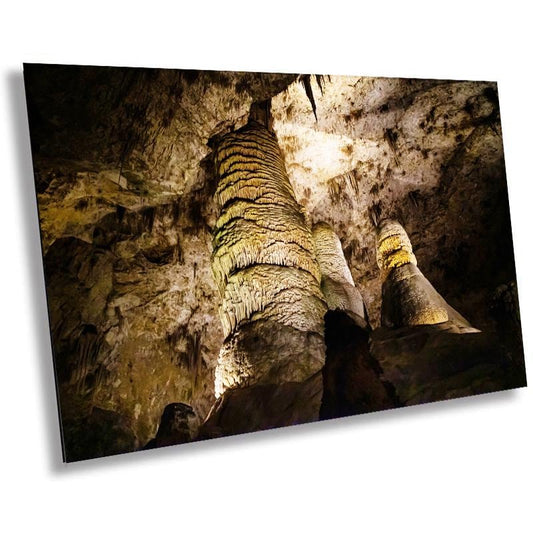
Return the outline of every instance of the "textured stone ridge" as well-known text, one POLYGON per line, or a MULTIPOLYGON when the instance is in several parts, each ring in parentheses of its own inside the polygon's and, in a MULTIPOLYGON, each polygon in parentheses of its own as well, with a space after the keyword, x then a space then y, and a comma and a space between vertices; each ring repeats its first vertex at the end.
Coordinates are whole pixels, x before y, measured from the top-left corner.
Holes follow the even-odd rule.
POLYGON ((401 225, 397 221, 383 220, 377 228, 377 248, 376 257, 384 279, 382 287, 382 325, 388 327, 416 326, 445 323, 449 320, 459 325, 466 327, 471 326, 458 312, 451 308, 419 270, 409 237, 401 225))
POLYGON ((321 272, 321 287, 329 309, 349 311, 365 321, 365 305, 360 292, 355 286, 351 273, 343 253, 340 240, 329 224, 320 222, 313 226, 312 232, 315 245, 316 253, 321 272))
POLYGON ((219 181, 215 198, 221 210, 214 232, 213 273, 219 286, 222 290, 232 272, 254 263, 297 267, 311 273, 319 282, 320 274, 314 254, 313 242, 302 210, 294 196, 275 137, 263 126, 253 123, 235 133, 226 136, 216 152, 215 163, 219 181))
POLYGON ((219 180, 215 196, 221 211, 214 229, 212 268, 222 299, 220 314, 226 341, 221 350, 216 371, 215 394, 220 396, 225 389, 258 383, 276 383, 288 381, 301 381, 320 370, 324 362, 323 335, 323 317, 326 310, 319 284, 320 274, 312 237, 302 209, 295 199, 275 137, 261 124, 253 122, 245 127, 224 137, 216 150, 215 165, 219 180))
POLYGON ((402 226, 396 221, 385 219, 380 224, 378 228, 377 243, 377 251, 376 256, 378 265, 385 278, 394 268, 409 264, 417 265, 416 257, 413 252, 410 240, 402 226))

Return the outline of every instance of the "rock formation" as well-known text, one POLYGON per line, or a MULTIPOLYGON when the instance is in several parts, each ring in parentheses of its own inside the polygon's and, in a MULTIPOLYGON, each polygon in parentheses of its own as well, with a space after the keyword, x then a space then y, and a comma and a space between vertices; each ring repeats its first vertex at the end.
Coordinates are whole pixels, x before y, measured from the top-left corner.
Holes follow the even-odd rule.
POLYGON ((329 309, 325 316, 326 361, 323 370, 324 389, 320 413, 320 419, 334 418, 390 408, 396 405, 394 392, 389 384, 382 381, 382 372, 379 365, 369 352, 369 328, 364 302, 360 292, 355 286, 350 270, 344 256, 340 240, 329 224, 319 221, 313 227, 312 232, 321 275, 321 288, 329 309))
POLYGON ((283 382, 276 384, 263 384, 240 388, 227 389, 224 394, 217 399, 205 422, 200 428, 199 439, 205 439, 276 428, 310 422, 318 420, 323 392, 323 375, 319 372, 302 382, 283 382))
POLYGON ((443 400, 511 388, 525 385, 523 369, 514 363, 512 357, 501 338, 496 335, 471 329, 460 328, 450 321, 442 324, 424 325, 394 329, 380 328, 371 333, 371 353, 378 362, 383 371, 383 378, 392 385, 399 400, 404 405, 415 405, 420 403, 443 400))
POLYGON ((366 310, 361 293, 355 286, 349 267, 344 256, 340 240, 329 224, 322 222, 318 222, 313 227, 312 232, 315 245, 317 259, 320 267, 321 277, 321 287, 329 310, 343 310, 359 318, 362 323, 366 323, 366 310))
MULTIPOLYGON (((259 385, 276 385, 293 382, 302 383, 320 371, 324 363, 323 320, 326 309, 320 289, 320 271, 315 255, 313 240, 302 210, 294 196, 275 137, 266 127, 256 122, 252 122, 245 127, 224 137, 215 151, 215 164, 219 181, 215 196, 221 211, 214 228, 213 260, 213 274, 221 294, 220 314, 225 337, 215 373, 215 394, 220 397, 226 390, 259 385)), ((300 422, 318 418, 318 408, 315 413, 302 415, 300 422)), ((271 423, 267 415, 263 420, 267 427, 271 423)))
MULTIPOLYGON (((319 265, 307 256, 309 234, 292 242, 257 247, 253 242, 254 223, 239 214, 245 203, 252 218, 264 218, 264 203, 276 198, 271 225, 285 217, 290 206, 305 210, 309 226, 323 220, 336 230, 354 283, 364 298, 369 326, 380 326, 382 277, 376 262, 375 228, 384 213, 401 220, 414 243, 419 265, 435 287, 494 341, 516 371, 514 384, 522 385, 524 371, 497 90, 496 83, 333 76, 35 65, 25 65, 25 78, 54 356, 67 460, 140 449, 156 436, 165 405, 188 403, 203 421, 215 401, 215 373, 221 355, 219 393, 232 384, 216 403, 249 401, 254 387, 263 388, 254 405, 269 397, 281 414, 275 421, 290 420, 290 397, 320 398, 322 388, 307 365, 306 349, 316 369, 324 359, 322 334, 306 331, 310 324, 321 325, 323 311, 292 313, 292 299, 311 303, 321 296, 319 265), (228 188, 214 198, 219 182, 213 159, 218 141, 234 134, 252 119, 268 122, 279 144, 269 154, 279 163, 280 152, 292 186, 282 194, 271 179, 258 171, 264 195, 254 200, 253 186, 239 189, 238 201, 229 200, 235 189, 228 174, 228 188), (222 204, 228 220, 220 234, 223 253, 213 259, 220 263, 212 273, 213 237, 222 204), (241 388, 246 382, 269 382, 278 363, 283 376, 305 381, 241 388), (282 347, 295 353, 292 364, 282 364, 276 348, 290 335, 302 337, 282 347), (275 275, 292 290, 259 294, 275 275), (244 358, 247 343, 259 343, 264 363, 244 358), (247 246, 228 240, 236 223, 245 229, 247 246), (271 299, 280 302, 285 294, 286 302, 250 312, 246 306, 271 299), (253 104, 266 101, 269 113, 258 113, 253 104), (298 257, 299 269, 284 263, 298 257), (255 254, 267 263, 255 264, 255 254)), ((373 331, 371 355, 378 360, 389 382, 393 375, 400 400, 418 397, 407 390, 413 385, 393 367, 403 357, 420 363, 404 369, 412 377, 427 359, 417 359, 412 349, 423 346, 428 330, 466 331, 449 321, 442 324, 373 331)), ((463 377, 462 392, 482 391, 483 366, 476 365, 463 377)), ((322 285, 331 307, 340 305, 331 299, 342 285, 340 301, 346 296, 346 275, 322 285)), ((344 372, 329 354, 326 362, 338 384, 344 372)), ((325 322, 337 316, 349 332, 352 325, 330 310, 325 322)), ((236 416, 229 411, 215 412, 222 422, 236 416)), ((275 235, 275 228, 262 226, 263 235, 275 235)), ((341 361, 353 347, 338 353, 341 361)), ((467 343, 475 336, 457 335, 467 343)))
POLYGON ((519 371, 505 355, 505 348, 496 335, 481 332, 473 327, 454 309, 442 297, 420 271, 409 239, 403 227, 396 221, 385 219, 377 227, 377 261, 383 277, 382 300, 382 327, 372 333, 371 350, 384 372, 384 377, 392 384, 401 403, 409 405, 464 396, 472 392, 479 393, 508 388, 510 383, 518 381, 519 371))
POLYGON ((421 325, 438 324, 450 321, 456 325, 468 328, 470 324, 459 313, 449 306, 418 268, 416 258, 413 252, 410 240, 402 226, 396 221, 385 219, 379 225, 377 231, 377 262, 383 277, 381 317, 382 325, 388 327, 416 326, 421 325))

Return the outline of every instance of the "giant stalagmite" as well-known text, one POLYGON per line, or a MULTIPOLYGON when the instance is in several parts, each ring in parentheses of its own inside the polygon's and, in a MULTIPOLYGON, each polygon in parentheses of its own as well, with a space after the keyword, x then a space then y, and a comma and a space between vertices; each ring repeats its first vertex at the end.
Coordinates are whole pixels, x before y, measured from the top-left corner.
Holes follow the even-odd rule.
POLYGON ((445 323, 449 321, 460 327, 470 327, 468 321, 449 305, 422 273, 418 267, 409 237, 399 222, 385 218, 379 225, 377 231, 377 262, 383 277, 381 317, 382 325, 388 327, 416 326, 445 323))
MULTIPOLYGON (((259 123, 252 122, 245 127, 225 136, 217 148, 215 160, 219 182, 215 197, 221 211, 215 227, 212 262, 213 271, 222 299, 220 314, 225 337, 216 368, 215 393, 219 397, 228 391, 227 398, 234 398, 236 389, 254 386, 261 396, 281 384, 300 384, 318 375, 324 363, 323 319, 326 309, 320 288, 320 271, 315 255, 313 240, 302 209, 296 201, 275 136, 259 123)), ((317 419, 320 397, 315 391, 308 399, 304 412, 294 414, 294 404, 288 420, 292 423, 317 419)), ((267 414, 261 424, 272 425, 272 417, 267 414)), ((315 379, 319 389, 322 383, 315 379)))

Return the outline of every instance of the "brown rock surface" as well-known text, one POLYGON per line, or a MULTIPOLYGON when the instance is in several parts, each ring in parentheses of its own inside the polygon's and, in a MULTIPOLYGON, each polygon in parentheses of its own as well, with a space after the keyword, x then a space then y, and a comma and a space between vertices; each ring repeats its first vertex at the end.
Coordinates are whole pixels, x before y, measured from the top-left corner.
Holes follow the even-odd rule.
POLYGON ((374 331, 371 336, 371 353, 377 360, 383 370, 383 377, 393 385, 400 401, 406 405, 411 405, 525 386, 525 375, 521 366, 516 364, 506 347, 497 336, 459 327, 452 322, 442 324, 400 328, 394 330, 383 328, 374 331))
POLYGON ((285 382, 278 384, 261 385, 232 389, 228 389, 215 403, 212 410, 200 430, 200 439, 219 437, 317 421, 322 397, 322 375, 320 372, 302 382, 285 382))

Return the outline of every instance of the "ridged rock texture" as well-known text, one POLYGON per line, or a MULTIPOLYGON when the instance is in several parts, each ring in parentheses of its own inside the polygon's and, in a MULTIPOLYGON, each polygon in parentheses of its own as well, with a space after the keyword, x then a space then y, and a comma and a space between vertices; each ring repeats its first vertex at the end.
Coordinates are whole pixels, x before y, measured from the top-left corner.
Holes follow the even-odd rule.
POLYGON ((274 135, 262 124, 253 121, 245 127, 224 137, 215 152, 215 166, 219 180, 215 196, 220 209, 220 215, 215 225, 213 249, 213 273, 221 294, 220 314, 226 339, 221 349, 215 374, 215 395, 220 396, 227 389, 254 385, 304 381, 321 370, 324 362, 323 319, 326 309, 320 289, 320 274, 311 233, 302 210, 296 200, 274 135))
MULTIPOLYGON (((523 358, 497 90, 496 83, 329 76, 36 65, 24 66, 53 348, 67 460, 74 460, 143 448, 156 437, 166 405, 189 404, 202 422, 215 402, 215 372, 224 342, 232 354, 237 330, 267 351, 271 350, 247 330, 248 322, 267 324, 248 316, 250 303, 264 299, 254 291, 269 284, 251 280, 244 265, 259 254, 267 261, 258 279, 268 280, 279 271, 293 288, 285 294, 290 300, 305 284, 308 303, 324 297, 314 291, 320 282, 319 265, 306 253, 309 235, 276 246, 276 227, 262 227, 265 238, 273 237, 271 245, 258 249, 253 237, 256 225, 236 213, 256 196, 254 189, 242 188, 233 207, 230 199, 237 191, 229 178, 228 188, 215 195, 219 183, 212 150, 254 118, 253 105, 267 101, 270 123, 291 185, 280 188, 263 176, 263 191, 248 213, 262 220, 270 199, 277 200, 267 219, 283 218, 298 203, 306 213, 293 227, 326 222, 338 236, 354 285, 362 293, 372 328, 380 326, 382 277, 376 259, 375 230, 383 217, 397 219, 409 235, 420 271, 450 305, 460 310, 483 334, 490 335, 517 378, 506 386, 523 383, 523 358), (245 229, 247 247, 231 241, 232 217, 245 229), (221 248, 215 277, 211 265, 218 244, 211 239, 222 223, 221 248), (289 260, 297 257, 301 268, 293 276, 289 260), (224 203, 228 224, 218 217, 224 203), (240 287, 248 296, 239 301, 240 287)), ((388 381, 394 374, 398 395, 408 399, 409 375, 392 369, 401 354, 421 345, 425 329, 452 328, 450 324, 419 327, 416 337, 402 329, 373 331, 370 355, 378 360, 388 381)), ((268 306, 259 313, 284 315, 274 335, 269 327, 256 336, 274 345, 285 339, 284 327, 303 336, 302 347, 321 335, 297 329, 321 320, 312 313, 284 314, 268 306)), ((483 371, 476 367, 461 385, 463 393, 482 391, 483 371)), ((286 383, 284 400, 306 387, 309 398, 315 398, 321 390, 312 376, 296 392, 286 383)), ((251 388, 239 388, 216 400, 238 402, 251 388)), ((283 412, 273 385, 256 385, 271 388, 268 393, 283 412)), ((268 289, 264 300, 281 296, 268 289)), ((303 360, 303 350, 295 349, 295 360, 303 360)))
POLYGON ((377 249, 376 254, 378 265, 383 276, 381 318, 382 325, 388 327, 417 326, 421 325, 438 324, 450 321, 459 327, 470 328, 470 323, 455 310, 449 306, 418 268, 416 258, 413 252, 410 240, 404 229, 397 221, 386 219, 379 224, 377 231, 377 249))
POLYGON ((329 224, 322 222, 318 222, 313 227, 312 231, 317 259, 320 267, 321 277, 321 288, 329 309, 346 311, 359 318, 362 322, 366 322, 366 312, 364 302, 360 291, 356 288, 349 268, 343 253, 341 242, 329 224))

